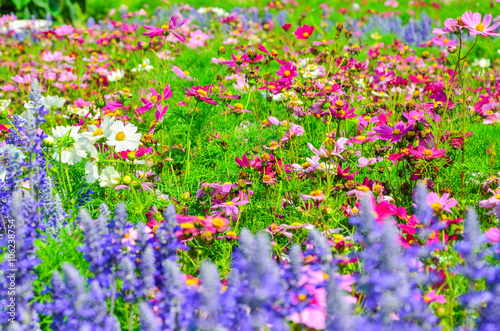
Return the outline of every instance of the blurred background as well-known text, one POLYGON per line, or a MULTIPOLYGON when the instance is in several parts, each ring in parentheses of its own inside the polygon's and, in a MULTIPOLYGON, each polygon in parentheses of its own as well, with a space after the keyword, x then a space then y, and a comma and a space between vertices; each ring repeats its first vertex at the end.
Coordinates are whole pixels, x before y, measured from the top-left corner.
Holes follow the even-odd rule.
MULTIPOLYGON (((97 20, 103 19, 109 15, 111 9, 115 9, 120 13, 125 9, 132 12, 142 8, 149 12, 153 12, 154 8, 161 6, 172 6, 175 2, 179 5, 186 4, 197 8, 202 6, 211 7, 220 7, 230 12, 233 7, 244 6, 256 6, 261 8, 272 3, 280 4, 280 0, 231 0, 189 0, 184 2, 164 0, 38 0, 0 0, 0 13, 4 15, 13 13, 20 19, 45 19, 49 13, 56 24, 63 23, 85 24, 86 20, 91 17, 97 20)), ((500 15, 500 3, 490 0, 471 1, 467 0, 415 0, 411 1, 395 0, 359 0, 355 1, 321 0, 296 0, 297 6, 297 13, 310 8, 317 8, 323 2, 337 9, 347 9, 346 13, 351 17, 362 17, 369 9, 381 12, 392 10, 405 21, 414 15, 410 12, 422 7, 433 19, 439 19, 443 20, 448 17, 460 16, 465 10, 469 10, 500 15)))

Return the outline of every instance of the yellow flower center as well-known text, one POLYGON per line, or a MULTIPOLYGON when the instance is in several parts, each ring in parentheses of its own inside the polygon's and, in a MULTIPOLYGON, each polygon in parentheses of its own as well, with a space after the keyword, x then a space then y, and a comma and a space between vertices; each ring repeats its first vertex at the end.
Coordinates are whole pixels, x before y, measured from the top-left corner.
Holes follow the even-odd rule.
POLYGON ((163 24, 161 27, 161 29, 168 30, 169 29, 169 25, 167 24, 163 24))
POLYGON ((497 199, 500 199, 500 194, 498 194, 494 197, 497 199))
POLYGON ((236 103, 234 106, 235 109, 239 111, 242 111, 244 107, 241 103, 236 103))
POLYGON ((298 297, 300 301, 303 301, 307 299, 307 295, 305 294, 300 294, 298 297))
POLYGON ((285 70, 287 71, 284 71, 284 76, 287 77, 291 75, 291 72, 289 70, 285 70))
POLYGON ((431 206, 435 212, 438 212, 442 207, 443 206, 439 203, 432 203, 431 206))
POLYGON ((230 206, 235 204, 231 201, 229 201, 225 203, 227 204, 225 205, 230 206))
POLYGON ((194 227, 195 226, 191 223, 182 223, 181 226, 181 228, 186 229, 193 229, 194 227))
POLYGON ((367 138, 364 136, 359 136, 355 139, 359 141, 363 141, 367 138))
POLYGON ((125 140, 126 138, 126 136, 124 132, 122 131, 121 131, 117 133, 115 137, 116 140, 121 141, 125 140))
POLYGON ((313 191, 309 194, 312 196, 320 196, 324 193, 320 190, 316 190, 314 191, 313 191))
POLYGON ((476 26, 476 30, 478 31, 482 31, 481 32, 485 30, 485 28, 483 24, 484 23, 480 23, 476 26))
POLYGON ((213 221, 213 223, 214 227, 219 228, 223 227, 224 225, 224 221, 222 219, 218 218, 214 218, 213 221))
POLYGON ((229 232, 227 232, 227 236, 236 237, 237 235, 235 232, 231 231, 229 232))
POLYGON ((399 129, 394 129, 392 134, 395 136, 399 135, 401 132, 399 129))
POLYGON ((363 186, 359 186, 356 188, 360 191, 367 192, 370 190, 369 187, 362 185, 363 186))
POLYGON ((263 181, 271 181, 272 178, 270 177, 272 176, 266 175, 263 176, 263 181))
POLYGON ((309 168, 311 165, 309 162, 306 162, 302 164, 302 168, 305 169, 309 168))
POLYGON ((307 38, 309 35, 309 33, 308 32, 304 32, 303 35, 303 37, 307 38))
POLYGON ((186 279, 186 285, 191 286, 196 285, 198 284, 198 280, 197 279, 189 278, 190 279, 186 279))
POLYGON ((272 85, 268 85, 268 88, 271 89, 275 89, 276 87, 277 86, 270 84, 272 85))
POLYGON ((276 142, 271 142, 269 145, 271 149, 275 149, 277 148, 279 144, 276 142))
POLYGON ((206 91, 202 89, 198 89, 197 92, 201 98, 202 96, 203 98, 207 96, 207 92, 206 91))
POLYGON ((93 132, 92 137, 98 136, 103 134, 103 130, 100 128, 97 129, 93 132))
POLYGON ((341 100, 336 100, 335 103, 336 106, 340 107, 344 106, 344 102, 341 100))
POLYGON ((423 153, 425 157, 431 157, 433 154, 432 150, 426 149, 423 153))

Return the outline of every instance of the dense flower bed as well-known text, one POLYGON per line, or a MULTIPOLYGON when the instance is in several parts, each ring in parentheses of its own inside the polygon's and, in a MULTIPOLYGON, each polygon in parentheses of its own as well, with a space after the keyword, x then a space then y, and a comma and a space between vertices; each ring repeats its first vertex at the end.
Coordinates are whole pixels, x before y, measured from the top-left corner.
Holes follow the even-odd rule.
POLYGON ((334 8, 322 3, 312 15, 299 15, 294 1, 269 2, 264 8, 194 8, 187 5, 119 13, 102 21, 89 20, 86 27, 56 24, 8 30, 14 15, 0 17, 5 30, 0 37, 1 64, 0 87, 0 211, 1 215, 0 324, 4 330, 373 330, 497 330, 500 322, 500 188, 498 124, 500 120, 498 59, 480 59, 475 51, 497 37, 498 22, 489 14, 469 12, 440 24, 423 12, 409 11, 412 17, 407 23, 396 15, 397 1, 386 1, 386 12, 367 11, 368 17, 333 22, 334 8))

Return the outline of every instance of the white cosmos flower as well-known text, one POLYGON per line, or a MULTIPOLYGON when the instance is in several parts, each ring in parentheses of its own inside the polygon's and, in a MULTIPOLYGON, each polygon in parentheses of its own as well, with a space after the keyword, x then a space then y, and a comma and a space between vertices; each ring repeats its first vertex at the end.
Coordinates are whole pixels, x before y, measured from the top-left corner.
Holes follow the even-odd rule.
POLYGON ((134 68, 130 71, 135 72, 145 71, 149 71, 154 68, 150 64, 150 60, 147 58, 146 57, 143 61, 143 63, 138 65, 137 68, 134 68))
POLYGON ((65 104, 66 100, 66 99, 61 97, 55 96, 45 96, 47 97, 42 97, 42 104, 48 109, 60 109, 65 104))
POLYGON ((81 135, 77 132, 80 130, 80 126, 58 126, 52 129, 53 137, 56 143, 56 151, 53 155, 53 158, 59 161, 60 156, 61 157, 60 161, 65 164, 72 165, 79 162, 82 158, 86 157, 86 152, 84 148, 79 141, 81 135))
POLYGON ((93 183, 98 179, 100 178, 98 173, 98 169, 97 164, 98 159, 93 157, 88 161, 86 162, 85 166, 86 180, 89 184, 93 183))
POLYGON ((73 107, 72 105, 68 105, 70 106, 67 106, 67 110, 69 114, 70 115, 63 115, 64 118, 70 118, 72 114, 73 115, 77 115, 80 118, 86 118, 90 111, 88 106, 80 107, 73 107))
POLYGON ((7 108, 11 102, 12 101, 7 99, 5 100, 0 100, 0 112, 1 112, 7 109, 7 108))
POLYGON ((120 69, 116 69, 118 70, 112 71, 107 75, 107 78, 109 82, 114 82, 122 79, 123 78, 125 73, 124 70, 120 69))
POLYGON ((486 58, 478 59, 476 58, 472 64, 474 66, 479 66, 479 67, 484 69, 489 67, 491 66, 491 62, 490 59, 484 59, 486 58))
POLYGON ((136 132, 138 128, 134 125, 130 123, 126 125, 121 121, 118 121, 110 126, 111 134, 107 141, 108 145, 115 147, 115 152, 120 152, 128 150, 135 150, 139 147, 141 134, 136 132))
POLYGON ((109 166, 104 169, 99 177, 101 187, 106 187, 113 188, 117 186, 120 183, 121 177, 117 170, 112 166, 109 166))
POLYGON ((97 157, 97 150, 95 145, 100 139, 105 138, 109 138, 111 134, 111 126, 115 123, 115 119, 109 116, 105 116, 103 121, 101 123, 100 128, 93 124, 88 126, 88 131, 81 134, 80 140, 81 144, 85 147, 92 157, 97 157))

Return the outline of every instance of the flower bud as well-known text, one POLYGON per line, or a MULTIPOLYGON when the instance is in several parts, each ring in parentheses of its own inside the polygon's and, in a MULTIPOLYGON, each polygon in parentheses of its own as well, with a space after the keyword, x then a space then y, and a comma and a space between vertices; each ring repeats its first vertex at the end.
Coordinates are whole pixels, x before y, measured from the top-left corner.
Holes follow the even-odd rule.
POLYGON ((95 103, 96 107, 101 108, 101 109, 106 106, 106 102, 102 96, 99 96, 95 101, 95 103))
POLYGON ((136 155, 135 151, 129 151, 127 154, 127 158, 132 161, 136 159, 136 155))
POLYGON ((131 183, 132 182, 132 178, 128 175, 124 175, 126 176, 123 176, 122 181, 123 184, 127 185, 131 183))
POLYGON ((191 198, 191 193, 188 191, 187 191, 183 193, 180 198, 182 198, 180 199, 186 202, 190 200, 191 198))
POLYGON ((51 147, 53 146, 55 142, 53 137, 51 136, 49 136, 44 139, 43 140, 42 142, 44 147, 51 147))
POLYGON ((448 52, 451 54, 455 53, 457 51, 457 47, 452 45, 448 46, 448 52))

